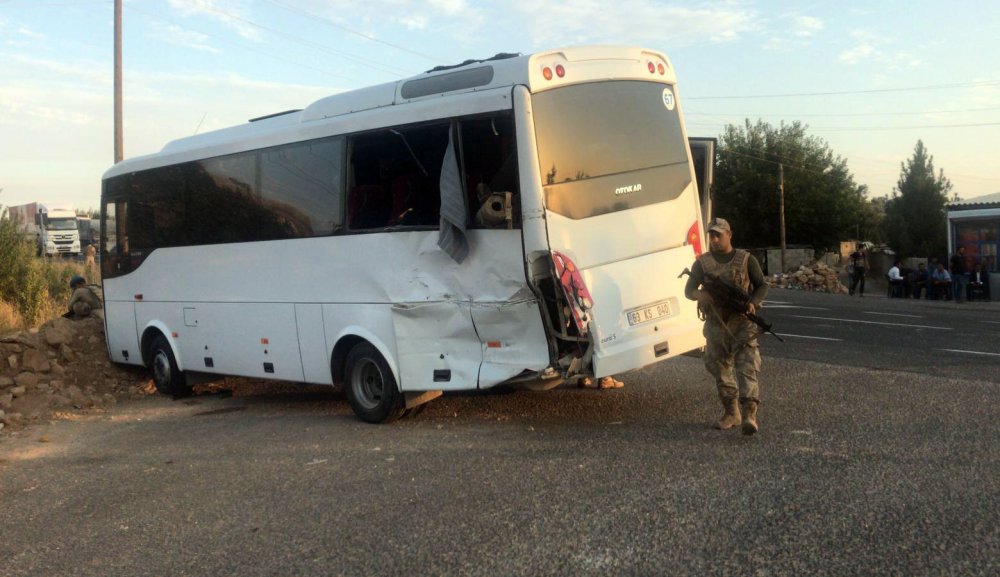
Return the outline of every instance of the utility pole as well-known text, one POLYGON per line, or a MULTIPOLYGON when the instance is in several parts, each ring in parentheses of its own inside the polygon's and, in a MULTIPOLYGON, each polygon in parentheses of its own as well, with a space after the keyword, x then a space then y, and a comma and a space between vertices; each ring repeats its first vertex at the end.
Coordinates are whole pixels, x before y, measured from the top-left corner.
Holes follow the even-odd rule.
POLYGON ((122 98, 122 0, 115 0, 114 9, 114 129, 114 163, 120 162, 123 158, 122 98))
POLYGON ((787 272, 786 265, 786 241, 785 218, 784 192, 783 171, 783 164, 779 164, 779 181, 780 203, 780 232, 781 254, 781 273, 783 274, 787 272))

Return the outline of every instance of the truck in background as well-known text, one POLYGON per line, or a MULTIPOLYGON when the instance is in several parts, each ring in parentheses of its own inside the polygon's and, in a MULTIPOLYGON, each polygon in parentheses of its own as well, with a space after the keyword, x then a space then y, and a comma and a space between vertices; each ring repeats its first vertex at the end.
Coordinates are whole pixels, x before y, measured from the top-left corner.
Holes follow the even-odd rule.
POLYGON ((89 215, 83 214, 77 216, 78 228, 80 240, 81 251, 85 250, 87 246, 92 245, 99 245, 99 227, 100 223, 99 219, 90 218, 89 215))
POLYGON ((54 256, 59 255, 79 255, 81 250, 76 211, 70 208, 50 207, 44 204, 35 202, 28 204, 8 207, 8 214, 11 219, 19 224, 25 236, 34 238, 38 255, 54 256))

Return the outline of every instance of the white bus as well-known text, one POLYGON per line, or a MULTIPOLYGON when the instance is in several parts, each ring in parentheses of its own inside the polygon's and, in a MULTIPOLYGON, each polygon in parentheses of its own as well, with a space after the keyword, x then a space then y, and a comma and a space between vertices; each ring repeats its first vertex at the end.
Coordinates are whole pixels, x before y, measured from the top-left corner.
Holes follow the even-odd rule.
POLYGON ((446 391, 482 389, 509 382, 544 388, 585 376, 597 378, 643 367, 704 345, 694 303, 684 298, 682 272, 705 247, 698 193, 671 64, 663 54, 642 48, 583 46, 528 55, 507 55, 440 68, 411 78, 326 97, 302 109, 259 118, 242 125, 169 142, 159 153, 125 160, 103 175, 101 250, 108 350, 114 362, 150 366, 159 391, 181 397, 204 375, 231 375, 343 386, 354 412, 366 422, 384 422, 446 391))

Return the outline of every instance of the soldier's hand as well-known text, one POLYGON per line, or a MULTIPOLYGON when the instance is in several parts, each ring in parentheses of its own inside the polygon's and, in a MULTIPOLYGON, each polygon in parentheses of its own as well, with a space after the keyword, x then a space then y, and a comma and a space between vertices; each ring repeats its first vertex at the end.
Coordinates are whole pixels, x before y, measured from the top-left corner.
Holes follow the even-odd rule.
POLYGON ((756 313, 756 306, 751 302, 747 304, 747 313, 753 315, 756 313))

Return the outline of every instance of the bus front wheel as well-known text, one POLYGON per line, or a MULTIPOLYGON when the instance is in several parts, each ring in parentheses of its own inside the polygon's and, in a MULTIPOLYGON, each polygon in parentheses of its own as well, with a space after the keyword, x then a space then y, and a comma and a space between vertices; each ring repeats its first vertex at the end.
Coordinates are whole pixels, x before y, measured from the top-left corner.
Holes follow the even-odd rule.
POLYGON ((371 423, 379 423, 391 421, 399 417, 404 409, 403 397, 388 364, 376 348, 368 342, 356 344, 348 354, 345 365, 346 371, 346 395, 355 414, 364 421, 371 423))
POLYGON ((162 394, 168 395, 174 398, 181 398, 191 394, 191 388, 187 385, 185 376, 178 368, 172 349, 164 336, 159 335, 152 342, 150 348, 150 368, 152 372, 155 387, 162 394))

